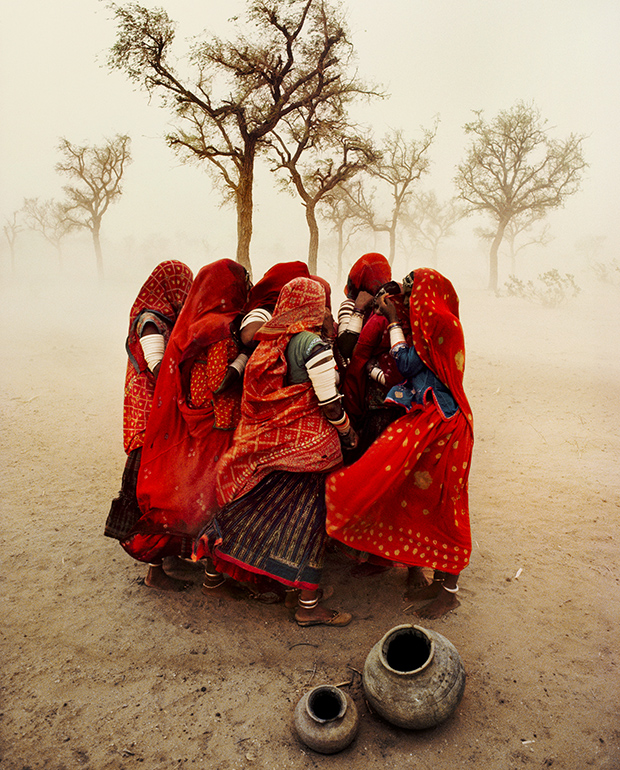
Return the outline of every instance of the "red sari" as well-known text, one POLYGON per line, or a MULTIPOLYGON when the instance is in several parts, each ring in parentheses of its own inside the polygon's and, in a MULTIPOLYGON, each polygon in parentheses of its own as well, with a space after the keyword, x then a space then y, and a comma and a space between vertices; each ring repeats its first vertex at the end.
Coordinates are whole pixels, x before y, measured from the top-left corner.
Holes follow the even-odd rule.
POLYGON ((324 321, 325 297, 323 288, 314 280, 298 277, 283 288, 272 319, 257 332, 259 343, 246 368, 241 419, 231 447, 220 462, 217 479, 217 495, 222 508, 197 540, 194 558, 210 555, 217 570, 244 581, 268 577, 290 587, 314 589, 318 587, 326 538, 325 523, 325 473, 342 463, 339 435, 324 416, 310 381, 288 384, 287 346, 294 335, 303 331, 319 332, 324 321))
POLYGON ((357 462, 330 475, 326 487, 327 531, 330 536, 360 551, 364 551, 412 566, 430 567, 457 575, 469 563, 471 540, 468 504, 468 481, 473 443, 473 418, 463 387, 465 353, 463 333, 458 314, 458 298, 450 282, 432 269, 416 269, 410 302, 410 314, 413 344, 422 361, 449 388, 459 407, 452 417, 446 419, 431 397, 424 406, 417 406, 390 425, 357 462))
POLYGON ((255 338, 259 343, 246 368, 241 420, 235 435, 233 445, 221 461, 217 483, 218 502, 223 505, 248 492, 272 471, 324 472, 340 463, 342 457, 338 433, 326 420, 319 407, 317 398, 309 381, 291 385, 287 383, 286 348, 293 335, 302 331, 320 331, 324 319, 325 305, 324 289, 315 281, 299 278, 287 284, 287 292, 279 299, 273 318, 258 331, 255 338))
POLYGON ((240 385, 216 397, 213 392, 221 383, 230 361, 234 359, 237 349, 231 338, 230 325, 245 309, 248 287, 246 270, 235 261, 224 259, 202 268, 198 274, 168 343, 158 376, 153 408, 148 422, 137 488, 138 501, 143 514, 122 544, 127 552, 139 561, 156 562, 169 555, 191 556, 193 538, 218 510, 215 495, 215 468, 218 460, 230 445, 241 395, 240 385))
POLYGON ((141 317, 146 313, 152 314, 159 331, 164 337, 166 344, 192 284, 193 274, 189 267, 175 259, 159 263, 142 287, 130 311, 130 321, 126 347, 129 358, 127 368, 124 393, 123 433, 124 447, 127 454, 143 445, 147 421, 150 412, 155 386, 155 378, 148 368, 143 353, 137 328, 141 317))

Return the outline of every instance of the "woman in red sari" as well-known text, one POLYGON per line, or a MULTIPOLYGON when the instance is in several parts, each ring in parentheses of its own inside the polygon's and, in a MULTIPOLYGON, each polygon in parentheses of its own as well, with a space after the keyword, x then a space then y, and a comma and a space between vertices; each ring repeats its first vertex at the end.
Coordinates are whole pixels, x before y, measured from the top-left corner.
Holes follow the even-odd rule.
POLYGON ((419 269, 405 279, 404 288, 411 286, 410 302, 411 346, 407 345, 394 305, 385 294, 379 301, 380 309, 387 317, 382 320, 390 332, 393 354, 406 381, 390 391, 389 396, 407 411, 391 424, 356 463, 330 475, 326 488, 328 535, 350 546, 409 566, 407 600, 433 600, 417 613, 422 617, 438 617, 457 606, 458 576, 469 561, 471 544, 468 504, 468 480, 473 444, 473 422, 471 410, 463 389, 463 377, 465 354, 463 333, 458 314, 458 298, 450 282, 434 270, 419 269), (432 585, 426 585, 422 568, 434 569, 432 585))
POLYGON ((372 315, 374 297, 381 287, 391 280, 391 268, 387 259, 379 253, 368 253, 359 258, 350 269, 345 290, 346 298, 341 304, 338 313, 338 329, 337 348, 345 363, 350 359, 363 326, 372 315))
POLYGON ((122 542, 123 547, 133 558, 150 564, 146 585, 171 589, 178 588, 178 581, 162 579, 162 559, 167 556, 190 557, 194 538, 218 509, 215 493, 215 468, 218 460, 229 447, 238 420, 241 395, 241 382, 222 393, 216 393, 230 364, 238 354, 238 345, 233 336, 234 324, 240 320, 247 301, 249 282, 246 270, 233 260, 223 259, 202 268, 197 276, 169 341, 158 378, 153 407, 147 427, 137 489, 142 516, 122 542))
POLYGON ((151 409, 157 375, 166 344, 191 287, 193 276, 188 266, 176 260, 161 262, 153 271, 142 287, 130 311, 129 328, 126 344, 128 359, 124 392, 123 435, 125 452, 128 456, 119 495, 113 502, 105 526, 104 535, 122 540, 141 515, 136 496, 136 486, 147 422, 151 409))
POLYGON ((242 416, 231 447, 220 462, 217 480, 217 499, 223 507, 197 541, 195 559, 210 555, 217 570, 243 582, 266 576, 299 593, 296 621, 301 625, 345 625, 352 619, 349 614, 329 610, 319 605, 321 564, 326 541, 325 522, 325 473, 342 463, 341 442, 346 446, 357 440, 342 409, 335 382, 335 364, 330 347, 320 336, 326 310, 324 290, 319 283, 308 278, 296 278, 282 289, 272 319, 257 332, 258 345, 247 365, 242 403, 242 416))

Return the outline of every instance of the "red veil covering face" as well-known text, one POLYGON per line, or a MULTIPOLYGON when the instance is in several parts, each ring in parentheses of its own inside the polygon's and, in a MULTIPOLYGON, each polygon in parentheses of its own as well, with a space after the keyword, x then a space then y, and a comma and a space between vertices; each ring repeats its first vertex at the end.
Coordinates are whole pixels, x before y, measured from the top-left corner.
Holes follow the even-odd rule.
POLYGON ((375 295, 382 285, 391 280, 391 268, 387 259, 382 255, 378 253, 368 253, 359 258, 350 269, 345 293, 349 296, 355 297, 359 291, 365 291, 373 295, 375 295))
POLYGON ((218 501, 222 506, 248 492, 273 470, 297 472, 325 472, 343 461, 337 432, 323 416, 311 383, 287 384, 286 348, 292 336, 302 330, 319 333, 324 320, 325 302, 324 290, 315 280, 297 277, 282 289, 272 319, 259 330, 255 338, 260 341, 246 368, 241 419, 235 434, 233 444, 222 460, 218 470, 217 487, 218 501))
POLYGON ((458 298, 450 282, 433 269, 416 270, 410 302, 410 314, 413 343, 420 358, 450 390, 459 407, 455 415, 446 420, 432 399, 425 407, 417 406, 390 425, 359 460, 349 467, 331 474, 326 487, 327 529, 329 535, 354 548, 413 566, 424 566, 457 574, 468 564, 471 548, 468 502, 468 480, 473 444, 473 421, 470 407, 463 389, 463 378, 465 355, 463 332, 458 315, 458 298))
POLYGON ((159 263, 142 287, 130 311, 130 321, 126 347, 129 357, 125 381, 123 431, 124 447, 127 454, 142 446, 155 386, 155 379, 146 364, 137 329, 140 316, 147 312, 153 314, 157 319, 156 325, 167 343, 171 331, 192 285, 193 274, 189 267, 175 259, 159 263))
POLYGON ((215 498, 215 465, 231 443, 233 430, 219 430, 214 423, 219 399, 240 401, 240 388, 234 393, 215 397, 212 392, 221 383, 229 360, 235 356, 236 345, 229 351, 227 347, 231 342, 230 324, 245 308, 248 290, 247 273, 242 266, 231 260, 224 259, 202 268, 197 276, 168 343, 159 373, 153 406, 147 428, 137 488, 137 496, 143 515, 122 544, 126 551, 140 561, 155 562, 168 555, 190 556, 193 538, 218 510, 215 498), (192 405, 188 397, 191 370, 196 360, 206 360, 206 383, 209 389, 199 408, 192 405))
POLYGON ((275 307, 282 287, 290 281, 298 277, 310 277, 307 265, 300 261, 275 264, 252 288, 249 295, 247 307, 247 312, 259 307, 270 309, 275 307))

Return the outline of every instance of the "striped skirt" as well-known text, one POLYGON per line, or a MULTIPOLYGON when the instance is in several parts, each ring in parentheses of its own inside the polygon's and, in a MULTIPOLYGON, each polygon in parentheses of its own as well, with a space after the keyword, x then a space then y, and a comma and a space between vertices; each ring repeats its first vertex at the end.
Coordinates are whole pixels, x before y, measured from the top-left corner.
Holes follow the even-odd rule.
POLYGON ((284 471, 274 471, 248 493, 226 505, 217 515, 199 540, 208 539, 216 568, 240 580, 247 579, 248 574, 268 576, 287 586, 312 589, 318 587, 326 541, 325 475, 318 473, 296 473, 284 471))

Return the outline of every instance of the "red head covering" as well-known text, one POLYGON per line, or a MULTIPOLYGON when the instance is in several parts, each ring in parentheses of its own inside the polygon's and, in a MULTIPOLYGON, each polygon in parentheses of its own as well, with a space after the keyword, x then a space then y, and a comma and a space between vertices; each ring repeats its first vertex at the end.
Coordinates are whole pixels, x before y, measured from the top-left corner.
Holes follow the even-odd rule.
POLYGON ((296 277, 310 277, 307 265, 300 261, 289 262, 277 264, 270 268, 251 290, 248 301, 247 311, 260 307, 271 309, 275 306, 281 289, 287 283, 296 277))
POLYGON ((468 422, 472 425, 472 413, 463 388, 463 380, 465 360, 465 350, 463 330, 459 318, 459 303, 458 296, 451 282, 440 273, 430 268, 421 268, 414 271, 414 279, 410 299, 410 313, 412 341, 416 351, 425 365, 447 386, 457 402, 468 422))
POLYGON ((148 370, 136 329, 138 319, 143 312, 150 312, 160 317, 164 324, 162 329, 166 329, 163 335, 167 338, 184 304, 192 284, 193 274, 188 266, 178 260, 168 260, 157 265, 141 288, 139 293, 131 308, 129 320, 129 329, 126 346, 129 356, 137 371, 143 372, 148 370))
POLYGON ((238 263, 229 259, 223 259, 203 267, 197 275, 177 322, 169 344, 175 346, 179 363, 189 358, 197 351, 229 335, 229 325, 236 316, 244 311, 247 297, 248 279, 247 271, 238 263))
POLYGON ((356 296, 359 291, 365 291, 373 295, 376 294, 381 286, 391 280, 391 268, 387 259, 382 255, 378 253, 368 253, 359 258, 350 269, 348 279, 346 292, 347 296, 352 288, 356 296))
POLYGON ((193 273, 184 263, 174 260, 169 260, 161 263, 155 268, 142 287, 130 311, 130 321, 126 347, 129 359, 127 367, 124 392, 123 438, 125 451, 129 453, 143 445, 146 423, 150 412, 155 384, 154 378, 147 366, 137 329, 140 316, 147 312, 152 313, 157 319, 158 330, 167 341, 192 284, 193 273))

